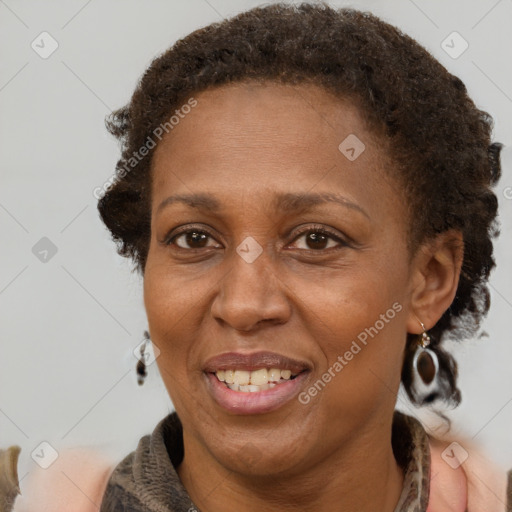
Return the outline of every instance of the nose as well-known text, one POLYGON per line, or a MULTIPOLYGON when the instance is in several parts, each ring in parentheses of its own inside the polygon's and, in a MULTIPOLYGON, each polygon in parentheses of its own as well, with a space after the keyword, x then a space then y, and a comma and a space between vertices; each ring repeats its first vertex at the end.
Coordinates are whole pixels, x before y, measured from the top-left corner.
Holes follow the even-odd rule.
POLYGON ((290 304, 285 292, 286 286, 276 272, 272 262, 264 251, 252 264, 244 260, 238 253, 234 252, 228 264, 230 269, 221 280, 218 292, 213 302, 211 310, 213 317, 222 324, 227 325, 239 331, 252 331, 262 324, 271 325, 283 324, 289 319, 291 312, 290 304))

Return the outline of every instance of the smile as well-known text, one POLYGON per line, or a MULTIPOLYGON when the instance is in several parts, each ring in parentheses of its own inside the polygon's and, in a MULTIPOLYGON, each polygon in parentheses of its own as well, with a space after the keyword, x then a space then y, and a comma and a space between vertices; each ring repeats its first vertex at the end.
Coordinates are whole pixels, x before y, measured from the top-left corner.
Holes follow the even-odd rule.
POLYGON ((292 374, 291 370, 272 368, 270 369, 262 368, 251 372, 244 370, 220 370, 215 373, 218 380, 225 383, 228 388, 234 391, 243 392, 261 392, 274 387, 290 380, 296 379, 297 374, 292 374))
POLYGON ((216 404, 229 413, 244 415, 267 413, 278 409, 298 395, 305 385, 306 381, 311 373, 312 365, 306 361, 291 358, 277 353, 267 352, 243 353, 239 352, 226 352, 210 358, 202 367, 205 378, 207 392, 216 404))

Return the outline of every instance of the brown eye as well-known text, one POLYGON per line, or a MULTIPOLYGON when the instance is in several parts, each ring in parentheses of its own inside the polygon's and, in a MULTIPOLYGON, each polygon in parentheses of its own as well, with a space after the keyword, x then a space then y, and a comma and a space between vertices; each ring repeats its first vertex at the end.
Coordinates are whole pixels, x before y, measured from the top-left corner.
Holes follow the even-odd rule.
POLYGON ((190 230, 179 234, 173 237, 169 242, 169 244, 172 243, 183 249, 200 249, 206 247, 209 239, 211 239, 210 235, 203 231, 194 230, 190 230), (180 243, 184 243, 187 245, 184 246, 176 242, 179 240, 184 240, 180 243))
POLYGON ((325 249, 328 243, 329 237, 321 233, 313 232, 309 232, 311 233, 306 234, 306 244, 312 249, 325 249))
POLYGON ((339 237, 324 228, 311 228, 299 234, 295 239, 295 244, 300 238, 304 240, 302 249, 316 251, 320 251, 338 246, 338 249, 349 245, 339 237))

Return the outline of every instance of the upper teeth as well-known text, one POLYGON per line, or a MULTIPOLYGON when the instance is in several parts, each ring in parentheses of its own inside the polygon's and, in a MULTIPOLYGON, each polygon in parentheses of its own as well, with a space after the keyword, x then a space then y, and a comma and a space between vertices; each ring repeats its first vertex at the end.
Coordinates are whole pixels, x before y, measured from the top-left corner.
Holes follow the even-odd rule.
POLYGON ((253 371, 239 370, 220 370, 216 372, 216 375, 219 380, 227 384, 246 385, 254 385, 261 386, 271 382, 279 382, 280 379, 287 380, 291 379, 292 373, 290 370, 282 370, 275 368, 268 369, 264 368, 253 371))

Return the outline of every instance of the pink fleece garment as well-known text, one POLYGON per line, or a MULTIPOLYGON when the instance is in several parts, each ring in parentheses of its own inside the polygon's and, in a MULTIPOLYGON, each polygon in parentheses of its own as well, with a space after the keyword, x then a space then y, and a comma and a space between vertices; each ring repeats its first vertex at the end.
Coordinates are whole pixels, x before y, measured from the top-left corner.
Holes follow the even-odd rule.
POLYGON ((458 468, 454 469, 441 457, 443 452, 452 442, 429 438, 431 459, 430 496, 427 512, 490 512, 506 512, 507 492, 507 473, 484 457, 470 441, 458 441, 468 453, 468 457, 458 468))
POLYGON ((48 468, 44 470, 34 463, 34 468, 20 483, 21 494, 17 498, 14 505, 13 512, 98 512, 101 501, 109 478, 118 462, 107 458, 100 451, 83 448, 69 448, 60 451, 58 459, 48 468))

